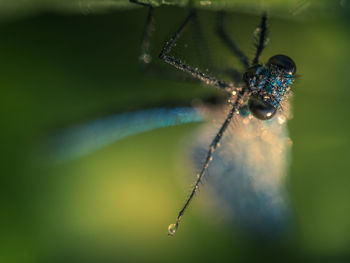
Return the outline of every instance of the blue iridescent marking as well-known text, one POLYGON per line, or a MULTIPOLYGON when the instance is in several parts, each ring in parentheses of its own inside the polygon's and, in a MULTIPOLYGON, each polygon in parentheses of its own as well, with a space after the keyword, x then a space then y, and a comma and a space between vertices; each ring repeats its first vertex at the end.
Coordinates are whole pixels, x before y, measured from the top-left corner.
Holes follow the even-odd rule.
POLYGON ((257 68, 255 77, 249 78, 248 85, 252 92, 258 94, 271 104, 277 109, 290 88, 294 80, 294 78, 291 74, 287 73, 282 69, 277 68, 273 67, 268 68, 261 66, 257 68))
POLYGON ((164 108, 147 110, 119 114, 99 119, 89 123, 80 125, 63 131, 55 136, 53 140, 48 143, 54 150, 54 163, 61 163, 79 158, 84 156, 107 145, 130 136, 149 131, 159 128, 173 126, 182 124, 202 121, 203 117, 196 108, 178 108, 168 109, 164 108))

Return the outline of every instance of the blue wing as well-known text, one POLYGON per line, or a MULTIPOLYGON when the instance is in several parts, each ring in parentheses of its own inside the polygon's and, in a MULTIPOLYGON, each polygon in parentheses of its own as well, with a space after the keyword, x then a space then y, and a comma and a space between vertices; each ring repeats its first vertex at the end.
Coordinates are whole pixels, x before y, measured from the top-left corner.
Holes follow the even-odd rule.
POLYGON ((130 136, 160 128, 178 125, 186 123, 199 122, 204 120, 198 109, 182 107, 170 109, 162 108, 146 110, 135 112, 123 113, 95 120, 91 122, 73 127, 65 130, 54 136, 49 143, 51 149, 53 149, 53 158, 55 163, 62 163, 82 157, 94 151, 114 142, 130 136))

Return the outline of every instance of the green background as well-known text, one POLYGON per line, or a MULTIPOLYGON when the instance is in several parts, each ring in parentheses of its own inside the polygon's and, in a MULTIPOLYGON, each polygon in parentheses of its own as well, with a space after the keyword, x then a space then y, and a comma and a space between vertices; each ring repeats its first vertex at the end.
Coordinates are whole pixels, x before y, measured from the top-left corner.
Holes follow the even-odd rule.
MULTIPOLYGON (((167 225, 172 223, 188 192, 192 177, 185 164, 186 139, 194 133, 199 124, 192 124, 162 129, 131 137, 107 146, 81 159, 60 165, 53 165, 41 148, 43 141, 60 129, 115 113, 155 107, 189 106, 194 98, 209 99, 218 93, 213 89, 189 82, 180 82, 148 74, 142 71, 138 62, 141 36, 147 11, 119 1, 81 1, 49 3, 45 1, 20 1, 16 3, 3 1, 0 29, 1 145, 1 217, 0 262, 219 262, 223 261, 242 262, 286 261, 291 262, 349 262, 350 237, 349 116, 349 25, 347 0, 335 3, 306 1, 296 12, 294 8, 304 1, 244 1, 220 2, 213 8, 205 6, 199 12, 202 23, 206 25, 212 24, 215 10, 220 8, 231 9, 227 26, 231 35, 237 36, 242 49, 252 56, 251 34, 258 22, 262 7, 270 11, 269 27, 271 40, 262 57, 263 62, 276 53, 288 54, 296 62, 298 75, 294 90, 293 109, 294 118, 287 124, 294 144, 288 178, 288 188, 294 213, 293 227, 283 239, 263 239, 243 233, 238 226, 224 224, 215 216, 215 210, 207 208, 210 197, 204 188, 193 203, 174 239, 167 236, 167 225)), ((158 50, 186 15, 186 7, 163 6, 156 9, 156 32, 153 49, 158 50)), ((220 48, 211 52, 227 54, 220 48)))

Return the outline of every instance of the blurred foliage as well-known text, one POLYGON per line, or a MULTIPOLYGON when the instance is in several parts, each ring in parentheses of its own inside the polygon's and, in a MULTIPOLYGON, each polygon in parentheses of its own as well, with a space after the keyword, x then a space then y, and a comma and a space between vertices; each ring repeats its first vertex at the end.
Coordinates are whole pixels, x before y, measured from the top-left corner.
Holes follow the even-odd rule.
MULTIPOLYGON (((2 12, 12 19, 24 12, 46 12, 0 24, 1 120, 1 215, 0 262, 215 262, 219 261, 252 262, 274 261, 287 262, 348 262, 350 242, 349 141, 350 125, 348 63, 350 56, 348 49, 350 42, 348 13, 346 9, 339 10, 340 3, 347 8, 347 3, 337 1, 332 8, 338 12, 328 16, 326 10, 319 12, 311 7, 301 14, 303 19, 285 19, 277 14, 270 17, 270 43, 262 57, 263 62, 276 53, 286 53, 296 61, 299 77, 295 86, 294 119, 289 123, 290 135, 294 142, 291 168, 288 185, 295 217, 295 225, 283 239, 271 239, 248 235, 233 224, 224 224, 218 215, 207 209, 210 198, 205 187, 193 204, 176 237, 169 240, 166 231, 182 204, 192 177, 186 168, 186 138, 195 131, 197 125, 187 125, 154 131, 117 142, 82 159, 60 166, 51 166, 38 148, 43 139, 62 128, 114 113, 153 107, 190 105, 194 98, 209 99, 218 94, 214 89, 189 82, 179 82, 141 72, 137 59, 139 54, 140 40, 147 12, 141 8, 130 10, 111 10, 115 7, 129 3, 116 1, 98 1, 101 6, 105 4, 108 14, 95 14, 85 11, 89 1, 61 1, 45 1, 1 1, 2 12), (51 14, 53 10, 71 10, 74 2, 78 14, 51 14)), ((244 51, 252 55, 251 35, 260 15, 233 7, 228 22, 229 33, 236 36, 244 51)), ((186 12, 185 8, 164 6, 157 9, 154 49, 157 51, 182 20, 186 12)), ((203 9, 199 14, 204 25, 212 23, 213 11, 203 9)), ((259 9, 254 2, 228 1, 252 6, 252 10, 259 9)), ((227 52, 220 49, 212 52, 229 57, 227 52)), ((271 1, 271 5, 281 5, 282 1, 271 1)), ((294 1, 283 1, 283 5, 293 5, 294 1)), ((90 11, 97 10, 91 0, 90 11)))
MULTIPOLYGON (((199 9, 220 10, 232 10, 248 12, 259 13, 261 9, 267 10, 271 13, 287 16, 294 15, 305 11, 305 9, 317 10, 319 12, 331 12, 342 8, 346 0, 339 1, 325 0, 252 0, 249 1, 243 0, 159 0, 142 0, 145 2, 149 2, 156 6, 185 6, 192 5, 199 9)), ((45 11, 65 13, 78 13, 85 14, 102 13, 110 12, 114 10, 138 8, 140 7, 126 0, 33 0, 29 1, 25 0, 0 0, 0 8, 1 19, 13 19, 24 15, 33 14, 45 11)))

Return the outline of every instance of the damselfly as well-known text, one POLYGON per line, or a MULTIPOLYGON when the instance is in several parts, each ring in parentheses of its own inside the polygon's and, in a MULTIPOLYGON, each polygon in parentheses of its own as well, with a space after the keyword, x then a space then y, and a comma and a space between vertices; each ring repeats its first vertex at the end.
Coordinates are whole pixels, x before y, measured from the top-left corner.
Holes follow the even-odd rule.
MULTIPOLYGON (((238 59, 245 69, 244 74, 240 78, 234 77, 234 81, 229 82, 220 80, 181 61, 170 53, 186 28, 198 14, 192 9, 173 36, 165 45, 160 53, 160 58, 165 62, 201 81, 208 85, 216 87, 228 96, 228 103, 224 105, 215 111, 215 117, 221 125, 208 125, 194 143, 194 155, 198 162, 197 168, 199 172, 191 192, 184 206, 180 211, 175 223, 169 225, 168 230, 169 235, 174 235, 185 212, 197 191, 205 175, 210 174, 213 181, 213 185, 220 198, 228 204, 241 220, 249 224, 273 226, 284 220, 285 212, 285 201, 283 197, 283 182, 286 166, 286 160, 285 156, 288 151, 290 143, 286 128, 286 122, 289 117, 289 100, 292 95, 291 88, 296 71, 296 67, 292 59, 284 55, 276 55, 270 58, 264 66, 258 63, 260 56, 267 43, 267 16, 265 12, 262 16, 261 21, 256 31, 256 50, 254 58, 250 61, 243 51, 239 49, 235 42, 226 32, 223 25, 222 15, 220 12, 216 31, 217 35, 238 59)), ((159 109, 118 115, 67 131, 57 138, 62 152, 58 151, 61 160, 83 155, 110 142, 141 132, 161 127, 202 120, 202 115, 198 110, 187 108, 179 108, 170 110, 159 109), (78 142, 89 141, 89 145, 78 142)), ((137 2, 147 7, 149 12, 141 48, 141 62, 150 63, 149 40, 152 30, 154 8, 150 4, 137 2)))
MULTIPOLYGON (((201 166, 192 190, 185 204, 178 214, 176 222, 169 225, 168 230, 169 235, 174 235, 185 212, 198 190, 203 177, 209 172, 218 178, 227 177, 232 174, 244 176, 251 179, 250 186, 256 189, 255 194, 262 196, 257 199, 263 200, 262 210, 276 209, 268 206, 271 202, 279 203, 272 207, 283 207, 282 201, 278 199, 280 195, 280 183, 284 160, 281 156, 285 150, 288 139, 285 135, 285 122, 288 117, 288 101, 291 94, 291 88, 296 70, 296 66, 292 59, 284 55, 276 55, 270 58, 264 66, 259 63, 259 59, 267 42, 267 13, 262 14, 261 22, 255 33, 257 38, 255 55, 251 62, 224 30, 223 22, 218 23, 217 32, 221 39, 239 60, 246 69, 240 80, 236 78, 234 82, 223 81, 192 66, 171 55, 171 51, 190 22, 196 18, 196 11, 192 10, 169 41, 164 46, 159 55, 160 59, 180 70, 189 74, 208 85, 215 87, 231 95, 224 111, 226 116, 222 124, 218 129, 209 146, 201 166), (222 164, 211 169, 209 165, 215 157, 215 152, 220 144, 224 146, 220 149, 222 164), (229 128, 233 130, 229 136, 224 136, 229 128)), ((149 38, 153 21, 153 4, 141 2, 137 0, 130 1, 148 7, 149 13, 145 29, 144 39, 141 48, 141 59, 146 63, 150 62, 149 45, 149 38)), ((230 195, 225 197, 231 202, 236 202, 230 195)), ((277 213, 283 208, 279 208, 275 211, 268 211, 268 213, 277 213)), ((262 211, 263 215, 267 211, 262 211)))

